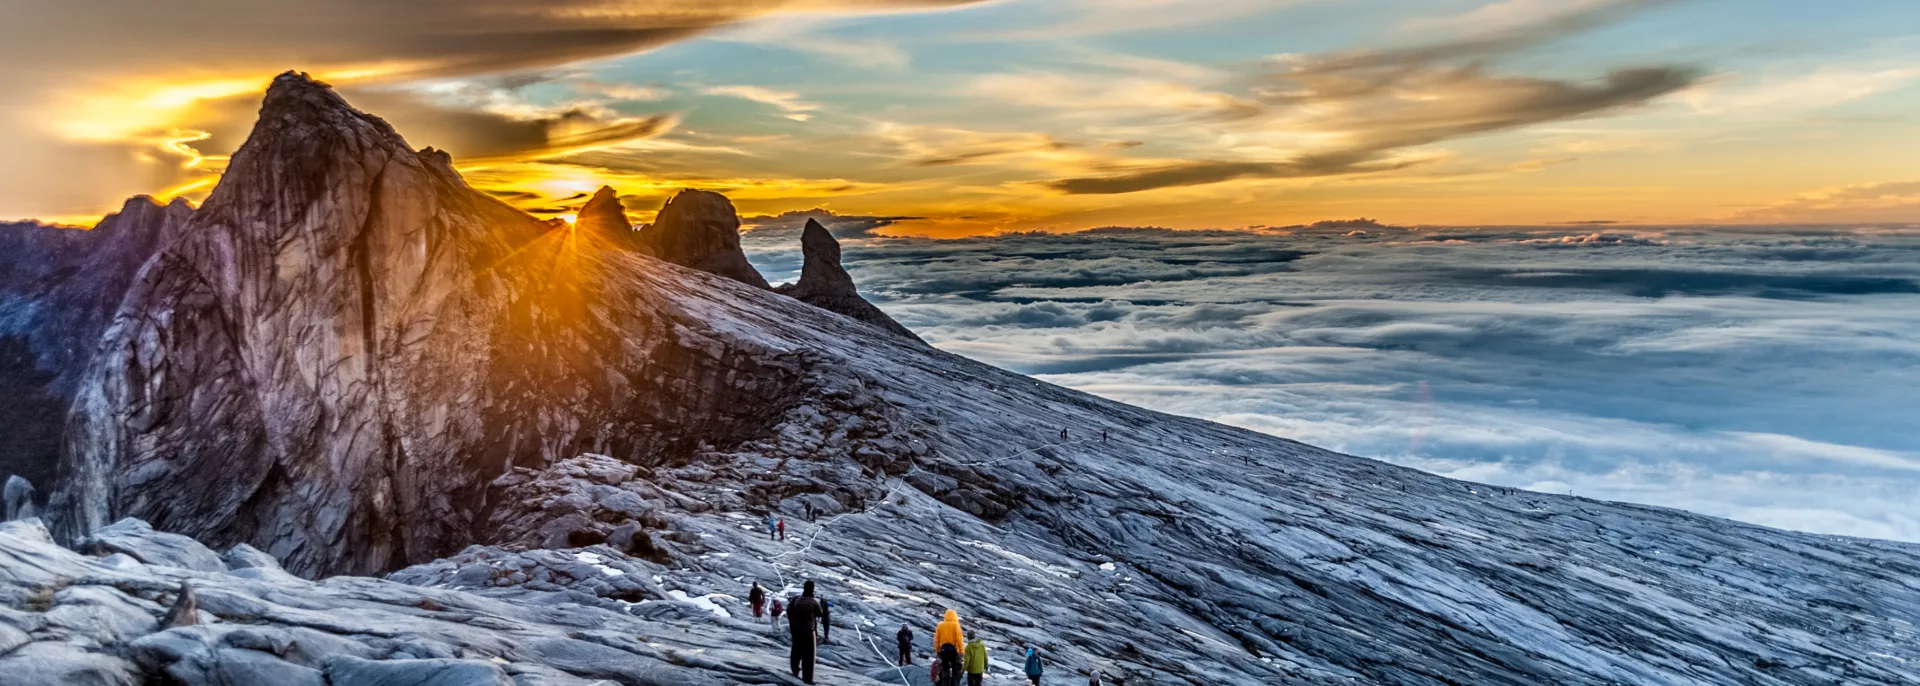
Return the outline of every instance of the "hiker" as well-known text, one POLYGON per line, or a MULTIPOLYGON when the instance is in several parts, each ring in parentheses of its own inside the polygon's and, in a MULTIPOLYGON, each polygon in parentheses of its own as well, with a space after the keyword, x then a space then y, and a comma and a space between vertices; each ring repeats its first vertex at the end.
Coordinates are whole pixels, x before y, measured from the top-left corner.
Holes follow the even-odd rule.
POLYGON ((970 640, 967 646, 964 662, 967 675, 967 686, 982 686, 985 674, 988 668, 988 652, 984 641, 980 639, 976 630, 968 633, 970 640))
POLYGON ((822 608, 815 596, 815 585, 811 579, 804 583, 802 595, 791 600, 787 608, 789 626, 792 634, 790 657, 791 674, 812 685, 815 662, 817 657, 816 624, 822 613, 822 608))
POLYGON ((809 501, 804 504, 805 516, 808 522, 813 522, 817 521, 815 513, 815 508, 812 502, 809 501))
POLYGON ((776 520, 773 514, 769 513, 766 518, 765 521, 766 528, 769 534, 769 541, 776 540, 776 520))
POLYGON ((766 595, 764 589, 756 581, 753 584, 748 595, 748 599, 753 617, 758 618, 763 617, 762 612, 766 599, 766 595))
POLYGON ((784 518, 780 518, 777 524, 778 536, 778 540, 782 541, 786 541, 786 528, 784 518))
POLYGON ((936 654, 945 646, 951 644, 958 650, 962 645, 962 628, 956 610, 949 609, 945 612, 943 620, 937 626, 934 634, 933 649, 936 654))
POLYGON ((949 686, 943 682, 944 673, 944 666, 939 655, 935 654, 931 660, 930 665, 930 676, 929 683, 933 686, 949 686))
POLYGON ((1104 428, 1103 428, 1101 432, 1101 439, 1103 443, 1107 443, 1109 440, 1109 430, 1104 428))
POLYGON ((945 613, 943 621, 938 624, 935 631, 933 645, 941 666, 941 678, 937 680, 938 686, 958 686, 961 665, 962 629, 957 612, 949 608, 945 613))
POLYGON ((831 615, 831 603, 829 599, 821 598, 818 600, 820 609, 821 644, 830 643, 831 615))
POLYGON ((903 624, 897 634, 898 651, 897 664, 902 666, 911 664, 912 649, 911 644, 913 633, 907 625, 903 624))
POLYGON ((771 615, 771 625, 777 633, 779 628, 781 616, 784 610, 783 602, 777 598, 772 600, 770 613, 771 615))
POLYGON ((1025 667, 1024 672, 1030 680, 1033 686, 1040 686, 1043 671, 1040 658, 1036 647, 1029 646, 1027 650, 1025 667))
POLYGON ((1060 440, 1064 442, 1068 440, 1068 429, 1063 427, 1060 432, 1060 440))
POLYGON ((1099 670, 1091 670, 1088 685, 1091 686, 1103 686, 1103 673, 1099 670))
POLYGON ((959 649, 952 643, 942 644, 939 654, 938 663, 939 667, 938 671, 939 677, 936 682, 937 686, 960 686, 960 675, 962 671, 962 658, 959 649))

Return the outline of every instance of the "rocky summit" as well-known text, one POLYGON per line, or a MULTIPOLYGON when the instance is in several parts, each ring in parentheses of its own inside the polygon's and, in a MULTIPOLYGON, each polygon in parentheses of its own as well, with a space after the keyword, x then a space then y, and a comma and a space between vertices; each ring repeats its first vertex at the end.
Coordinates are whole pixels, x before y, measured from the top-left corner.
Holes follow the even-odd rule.
POLYGON ((576 215, 575 226, 579 236, 592 236, 594 240, 603 241, 610 247, 630 249, 639 249, 637 236, 618 195, 611 187, 603 186, 582 206, 576 215))
POLYGON ((798 282, 779 286, 776 291, 820 308, 871 324, 916 341, 922 340, 910 330, 859 295, 855 283, 842 264, 841 244, 818 221, 809 218, 802 231, 803 267, 798 282))
MULTIPOLYGON (((1920 546, 1787 532, 1666 510, 1458 482, 1231 427, 1148 411, 1040 382, 929 347, 818 295, 858 297, 836 254, 809 229, 805 274, 784 296, 744 278, 731 204, 711 192, 681 193, 630 250, 581 239, 582 228, 540 222, 467 187, 442 152, 413 150, 389 127, 303 75, 284 74, 269 88, 255 129, 206 203, 180 224, 143 225, 157 246, 128 277, 111 319, 69 358, 36 353, 28 369, 72 381, 70 414, 56 426, 52 495, 0 526, 0 683, 197 684, 788 684, 788 633, 743 601, 756 581, 782 599, 811 579, 833 606, 819 683, 924 685, 933 624, 950 608, 989 645, 991 683, 1017 682, 1025 647, 1040 651, 1050 683, 1081 683, 1092 669, 1118 684, 1902 684, 1919 682, 1920 546), (891 665, 900 626, 914 632, 914 665, 891 665)), ((8 313, 67 307, 36 270, 4 284, 8 313)), ((3 424, 44 406, 8 406, 3 424)), ((23 480, 8 499, 37 498, 23 480)))
POLYGON ((668 201, 658 213, 655 221, 640 232, 639 243, 652 255, 662 260, 728 278, 757 288, 768 289, 770 285, 749 262, 741 248, 739 235, 740 221, 731 201, 718 193, 691 189, 681 191, 668 201))

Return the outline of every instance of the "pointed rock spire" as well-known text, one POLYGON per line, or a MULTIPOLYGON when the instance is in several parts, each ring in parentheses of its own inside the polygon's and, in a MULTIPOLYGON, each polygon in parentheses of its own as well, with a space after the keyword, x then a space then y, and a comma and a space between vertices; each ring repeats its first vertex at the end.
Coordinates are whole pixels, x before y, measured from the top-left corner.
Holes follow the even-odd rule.
POLYGON ((740 221, 732 203, 721 194, 709 191, 687 189, 674 196, 660 211, 655 222, 640 232, 639 243, 659 259, 733 279, 763 289, 770 289, 770 285, 747 260, 740 246, 739 231, 740 221))
POLYGON ((595 236, 604 239, 611 245, 627 249, 638 249, 636 234, 617 193, 610 186, 602 186, 576 214, 575 229, 583 235, 595 236))
POLYGON ((841 246, 831 233, 814 219, 809 219, 802 232, 803 266, 801 278, 795 283, 779 287, 776 291, 820 308, 877 326, 916 341, 922 341, 919 337, 859 295, 851 277, 843 267, 841 246))

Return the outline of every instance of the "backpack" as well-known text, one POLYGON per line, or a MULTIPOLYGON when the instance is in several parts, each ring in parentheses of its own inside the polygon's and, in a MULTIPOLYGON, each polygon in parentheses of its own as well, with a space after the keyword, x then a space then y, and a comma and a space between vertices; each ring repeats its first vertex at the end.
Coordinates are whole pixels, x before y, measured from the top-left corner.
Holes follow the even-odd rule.
POLYGON ((931 669, 930 682, 936 684, 940 683, 942 665, 940 659, 936 658, 931 663, 931 669))

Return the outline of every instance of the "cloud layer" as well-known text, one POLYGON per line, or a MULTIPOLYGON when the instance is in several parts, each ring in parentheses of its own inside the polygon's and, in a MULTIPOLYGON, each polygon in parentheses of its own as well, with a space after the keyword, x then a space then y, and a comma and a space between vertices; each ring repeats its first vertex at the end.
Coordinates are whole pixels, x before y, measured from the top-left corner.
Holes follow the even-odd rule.
MULTIPOLYGON (((1345 222, 1287 229, 1203 232, 1118 228, 1063 235, 1024 234, 946 241, 876 238, 846 242, 849 267, 869 297, 940 347, 1102 395, 1182 414, 1201 416, 1458 477, 1504 485, 1672 506, 1787 528, 1920 541, 1920 435, 1910 431, 1911 390, 1920 379, 1920 232, 1813 228, 1771 233, 1683 228, 1595 234, 1591 229, 1403 229, 1345 222)), ((790 278, 800 265, 790 236, 749 235, 750 253, 771 279, 790 278)))

